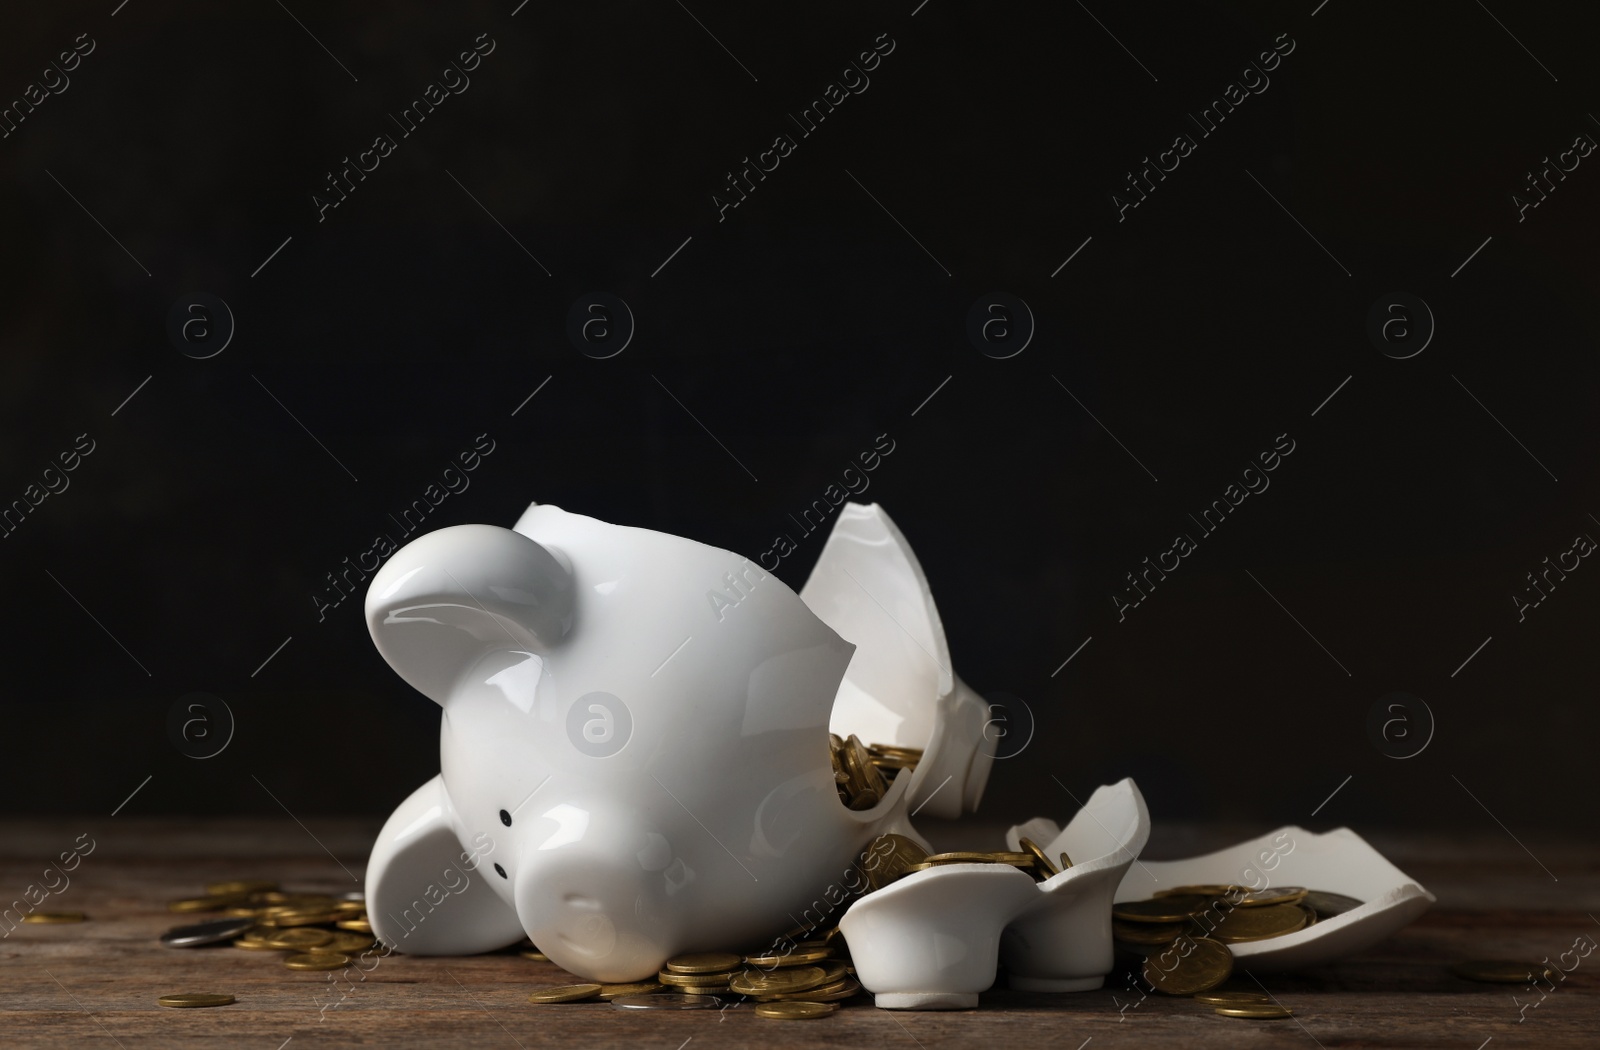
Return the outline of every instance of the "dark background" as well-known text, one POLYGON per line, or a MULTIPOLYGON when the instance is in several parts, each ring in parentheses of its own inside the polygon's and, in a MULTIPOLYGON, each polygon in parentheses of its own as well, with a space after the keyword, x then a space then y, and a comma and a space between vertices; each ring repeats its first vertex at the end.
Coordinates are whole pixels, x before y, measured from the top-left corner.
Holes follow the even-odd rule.
MULTIPOLYGON (((318 813, 385 813, 437 768, 437 709, 404 686, 372 649, 356 599, 318 616, 312 596, 483 432, 496 449, 427 524, 511 523, 531 500, 759 555, 881 433, 896 442, 865 493, 894 515, 931 577, 960 675, 1035 726, 1031 743, 995 767, 982 813, 993 820, 1067 816, 1096 784, 1135 775, 1156 817, 1274 824, 1600 830, 1592 794, 1600 568, 1580 567, 1520 623, 1510 595, 1596 521, 1595 228, 1600 156, 1585 161, 1520 222, 1510 194, 1595 122, 1594 10, 1550 3, 1479 4, 1209 3, 1127 5, 849 4, 610 3, 324 4, 100 2, 7 11, 0 37, 0 97, 13 98, 82 32, 96 41, 70 82, 0 143, 0 505, 9 504, 84 432, 96 449, 0 546, 5 632, 3 806, 18 813, 112 812, 159 813, 269 813, 318 813), (896 50, 723 222, 710 196, 883 32, 896 50), (1284 432, 1296 451, 1121 623, 1110 596, 1284 432), (603 361, 581 355, 564 334, 568 307, 593 290, 622 296, 638 323, 627 351, 603 361), (968 342, 964 320, 975 298, 998 289, 1030 304, 1038 332, 1021 355, 997 361, 968 342), (1368 307, 1395 290, 1426 299, 1438 330, 1423 354, 1391 360, 1366 335, 1368 307), (196 361, 167 340, 168 309, 197 291, 224 298, 238 326, 224 353, 196 361), (225 752, 197 762, 168 738, 168 710, 194 690, 225 699, 238 723, 225 752), (1438 725, 1420 755, 1388 758, 1368 732, 1369 711, 1394 690, 1425 700, 1438 725), (1189 120, 1283 32, 1296 42, 1265 90, 1202 140, 1189 120), (483 32, 496 43, 470 82, 404 140, 390 120, 483 32), (1200 147, 1121 223, 1109 195, 1183 131, 1200 147), (400 147, 319 223, 325 175, 386 131, 400 147)), ((822 544, 806 538, 778 575, 798 590, 822 544)))

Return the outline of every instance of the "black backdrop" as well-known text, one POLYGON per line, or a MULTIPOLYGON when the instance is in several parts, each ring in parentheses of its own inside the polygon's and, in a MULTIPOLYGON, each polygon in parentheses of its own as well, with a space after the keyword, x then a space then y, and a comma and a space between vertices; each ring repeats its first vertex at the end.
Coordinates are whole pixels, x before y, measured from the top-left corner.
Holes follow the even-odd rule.
POLYGON ((798 589, 822 543, 790 522, 882 434, 894 443, 864 493, 893 514, 929 572, 962 677, 1005 703, 1009 727, 983 809, 995 819, 1066 815, 1093 785, 1134 774, 1157 816, 1325 826, 1600 827, 1590 797, 1600 573, 1570 549, 1600 528, 1595 469, 1595 223, 1600 157, 1581 162, 1573 140, 1600 134, 1592 49, 1596 16, 1579 5, 1331 2, 1114 5, 601 3, 200 4, 97 0, 6 11, 0 36, 0 99, 40 99, 1 142, 0 501, 42 499, 0 539, 6 609, 4 807, 22 813, 127 811, 281 813, 269 790, 296 813, 385 812, 437 769, 437 713, 377 658, 354 600, 320 612, 314 596, 483 434, 495 449, 426 522, 510 524, 530 500, 758 555, 787 531, 798 543, 777 574, 798 589), (580 353, 566 333, 569 308, 593 291, 625 299, 637 327, 625 351, 603 360, 580 353), (237 723, 225 751, 200 761, 179 752, 167 722, 175 701, 197 691, 224 700, 237 723), (1022 353, 995 358, 968 339, 968 310, 997 291, 1026 302, 1036 329, 1022 353), (1283 435, 1294 447, 1211 535, 1196 517, 1283 435), (167 332, 198 294, 225 301, 235 328, 227 346, 167 332), (727 179, 783 132, 796 146, 734 208, 727 179), (1196 546, 1135 608, 1125 575, 1164 555, 1182 533, 1196 546), (1535 608, 1513 602, 1546 557, 1574 567, 1535 608), (807 136, 793 118, 841 79, 857 87, 807 136), (446 97, 409 135, 400 117, 432 82, 446 97), (320 212, 344 160, 379 164, 320 212), (1201 112, 1242 80, 1244 98, 1214 127, 1201 112), (1394 302, 1389 342, 1368 334, 1368 311, 1394 302), (1539 206, 1527 175, 1552 166, 1539 206), (1151 162, 1142 201, 1128 182, 1151 162))

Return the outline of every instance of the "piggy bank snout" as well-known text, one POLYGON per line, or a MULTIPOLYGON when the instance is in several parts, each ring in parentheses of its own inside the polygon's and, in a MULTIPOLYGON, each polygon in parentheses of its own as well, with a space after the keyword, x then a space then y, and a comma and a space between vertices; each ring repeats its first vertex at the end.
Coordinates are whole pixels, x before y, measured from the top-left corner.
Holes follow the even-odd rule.
POLYGON ((563 821, 563 831, 578 830, 578 837, 553 845, 548 842, 524 851, 518 859, 514 893, 517 913, 527 934, 551 960, 571 971, 603 981, 619 982, 651 978, 674 949, 681 931, 666 898, 677 862, 665 836, 643 821, 622 814, 609 819, 588 812, 575 822, 576 811, 563 821))

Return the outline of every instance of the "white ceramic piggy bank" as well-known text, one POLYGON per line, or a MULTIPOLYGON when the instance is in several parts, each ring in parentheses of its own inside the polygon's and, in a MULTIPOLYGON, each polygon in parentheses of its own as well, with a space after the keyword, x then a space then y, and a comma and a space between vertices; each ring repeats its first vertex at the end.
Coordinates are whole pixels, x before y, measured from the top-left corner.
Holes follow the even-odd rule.
POLYGON ((366 609, 371 634, 382 655, 406 681, 442 707, 441 773, 413 793, 388 820, 368 862, 367 899, 374 932, 384 943, 412 954, 464 954, 496 949, 528 936, 557 964, 588 979, 622 982, 651 976, 674 953, 751 945, 829 907, 836 922, 844 906, 822 904, 873 835, 890 831, 917 837, 905 818, 908 799, 947 817, 976 806, 990 764, 981 742, 988 708, 951 673, 943 632, 917 562, 879 508, 847 505, 805 591, 817 611, 755 562, 696 542, 533 505, 511 530, 481 524, 446 528, 419 538, 393 555, 369 586, 366 609), (834 731, 850 732, 853 717, 868 741, 927 748, 923 763, 868 811, 847 810, 835 790, 827 735, 832 717, 834 731))

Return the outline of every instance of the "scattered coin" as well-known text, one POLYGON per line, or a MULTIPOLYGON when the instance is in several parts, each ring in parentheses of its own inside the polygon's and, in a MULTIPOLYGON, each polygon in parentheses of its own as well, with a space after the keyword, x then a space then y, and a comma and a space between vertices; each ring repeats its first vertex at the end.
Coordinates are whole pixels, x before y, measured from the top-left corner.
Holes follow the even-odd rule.
POLYGON ((248 894, 236 893, 234 894, 220 894, 168 901, 169 910, 176 913, 187 913, 211 911, 218 911, 224 908, 246 902, 248 894))
POLYGON ((228 1005, 236 1001, 234 995, 222 993, 180 993, 160 996, 158 1005, 171 1008, 192 1008, 228 1005))
POLYGON ((1463 979, 1486 983, 1522 984, 1532 981, 1536 975, 1546 980, 1553 976, 1549 968, 1540 963, 1531 963, 1512 960, 1480 960, 1461 961, 1451 967, 1452 972, 1463 979))
POLYGON ((232 941, 254 928, 254 919, 241 919, 222 919, 198 924, 176 927, 161 935, 160 943, 165 946, 177 948, 197 947, 232 941))
POLYGON ((336 922, 345 917, 337 910, 305 910, 286 906, 269 908, 261 920, 263 924, 284 927, 323 925, 336 922))
POLYGON ((305 951, 332 943, 333 934, 325 930, 305 928, 273 929, 264 936, 267 946, 276 950, 305 951))
POLYGON ((764 1018, 786 1020, 813 1019, 826 1016, 838 1010, 837 1004, 829 1002, 782 1001, 759 1003, 754 1007, 755 1015, 764 1018))
POLYGON ((805 965, 827 959, 832 953, 832 949, 824 946, 810 949, 798 948, 788 952, 779 954, 746 956, 743 960, 745 965, 763 969, 786 968, 805 965))
POLYGON ((658 974, 657 980, 660 984, 702 991, 727 990, 729 981, 735 973, 729 972, 717 974, 680 974, 663 971, 658 974))
POLYGON ((1235 1006, 1253 1003, 1270 1003, 1270 997, 1262 993, 1243 990, 1238 991, 1226 990, 1212 990, 1198 993, 1192 997, 1199 1002, 1221 1006, 1235 1006))
POLYGON ((779 1001, 832 1002, 849 998, 860 991, 861 985, 855 979, 846 977, 840 980, 809 991, 794 993, 787 993, 761 997, 765 1001, 779 1001))
POLYGON ((258 934, 251 934, 232 942, 234 947, 246 950, 271 951, 281 950, 272 947, 270 943, 262 936, 258 934))
POLYGON ((1213 1013, 1228 1017, 1254 1019, 1279 1019, 1293 1017, 1292 1011, 1284 1007, 1269 1002, 1215 1007, 1213 1013))
POLYGON ((611 1001, 617 998, 627 996, 635 996, 658 992, 662 990, 662 985, 654 981, 645 981, 621 984, 602 984, 597 998, 603 1001, 611 1001))
POLYGON ((744 960, 740 955, 724 952, 703 952, 680 955, 666 961, 664 969, 677 974, 727 974, 739 967, 744 960))
POLYGON ((87 920, 84 912, 72 911, 74 912, 31 912, 23 917, 23 923, 42 924, 62 924, 83 922, 87 920))
POLYGON ((675 1010, 702 1009, 718 1006, 721 1002, 713 996, 708 995, 669 993, 657 993, 644 995, 621 997, 611 1000, 611 1006, 623 1009, 666 1009, 675 1010))
POLYGON ((560 986, 549 986, 537 988, 529 994, 528 1000, 533 1003, 564 1003, 581 1001, 593 998, 601 992, 602 985, 595 983, 582 983, 560 986))
POLYGON ((1225 944, 1205 937, 1182 938, 1164 951, 1148 957, 1143 968, 1144 979, 1156 989, 1167 994, 1187 996, 1212 989, 1224 982, 1232 974, 1232 956, 1225 944))
MULTIPOLYGON (((355 955, 374 946, 375 942, 371 936, 341 931, 329 934, 330 939, 324 943, 307 946, 306 950, 313 954, 336 954, 355 955)), ((310 932, 328 932, 326 931, 313 931, 305 928, 288 931, 293 933, 310 932)))
POLYGON ((737 993, 755 996, 770 995, 804 991, 821 986, 826 981, 827 973, 822 968, 814 966, 803 966, 769 972, 747 971, 734 975, 729 982, 730 990, 737 993))
MULTIPOLYGON (((548 956, 537 950, 522 949, 519 953, 520 957, 536 961, 549 962, 548 956)), ((345 921, 335 924, 342 928, 347 928, 345 921)), ((370 923, 367 923, 367 928, 370 933, 370 923)))
POLYGON ((344 930, 369 934, 373 932, 369 919, 364 917, 353 919, 343 919, 336 921, 334 925, 344 930))
POLYGON ((1068 854, 1064 851, 1060 853, 1060 869, 1064 871, 1072 867, 1072 862, 1068 854))
POLYGON ((319 954, 305 953, 290 955, 284 961, 284 966, 289 969, 300 971, 317 971, 339 969, 349 966, 350 958, 342 954, 319 954))

